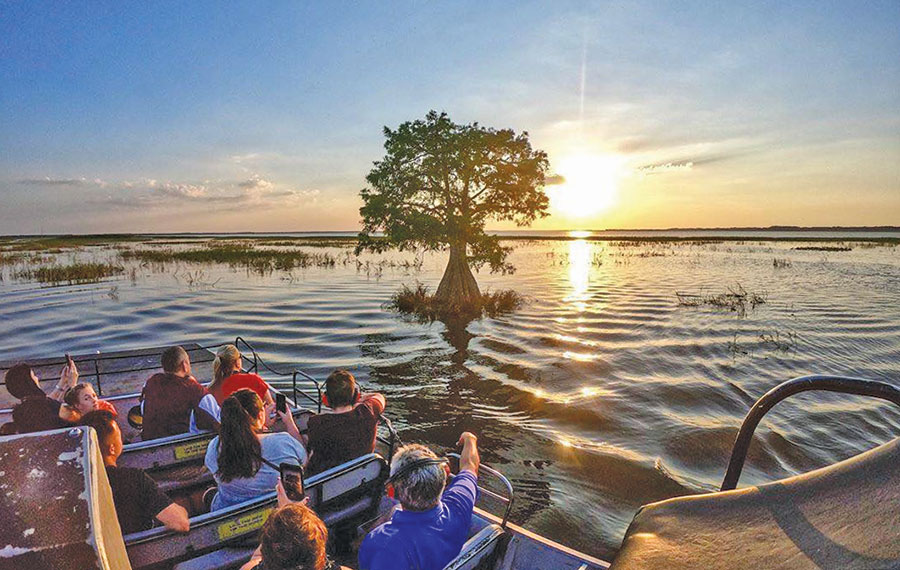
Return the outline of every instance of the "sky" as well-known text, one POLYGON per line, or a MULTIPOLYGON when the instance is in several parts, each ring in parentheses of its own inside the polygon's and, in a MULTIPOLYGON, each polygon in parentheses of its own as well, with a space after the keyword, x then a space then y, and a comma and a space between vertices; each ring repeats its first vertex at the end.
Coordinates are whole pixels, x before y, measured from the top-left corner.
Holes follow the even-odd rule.
POLYGON ((448 112, 452 120, 528 132, 532 145, 547 152, 557 184, 548 186, 551 214, 532 225, 536 229, 578 229, 810 225, 900 225, 900 2, 762 2, 730 3, 625 1, 611 2, 229 2, 0 2, 0 234, 49 233, 357 230, 365 175, 384 154, 382 128, 423 117, 431 109, 448 112))

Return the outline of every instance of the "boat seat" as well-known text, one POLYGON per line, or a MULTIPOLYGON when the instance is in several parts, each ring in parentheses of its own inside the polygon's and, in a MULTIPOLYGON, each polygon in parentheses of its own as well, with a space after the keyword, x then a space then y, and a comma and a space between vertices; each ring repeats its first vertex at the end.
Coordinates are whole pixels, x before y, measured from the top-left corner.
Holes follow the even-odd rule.
POLYGON ((490 568, 493 560, 493 556, 505 533, 501 526, 491 523, 466 541, 459 555, 446 566, 443 570, 473 570, 481 568, 490 568))
MULTIPOLYGON (((227 547, 233 547, 240 551, 250 546, 250 552, 256 547, 258 534, 265 521, 276 506, 276 496, 274 492, 253 500, 190 518, 191 527, 188 533, 182 534, 160 527, 125 536, 125 543, 132 565, 136 569, 171 565, 210 555, 208 562, 214 567, 222 561, 212 554, 227 547), (212 559, 218 560, 214 565, 212 559)), ((377 509, 389 469, 384 459, 376 454, 368 454, 311 477, 306 482, 306 492, 310 499, 310 507, 314 509, 330 528, 341 525, 358 525, 359 521, 371 518, 373 511, 377 509)))
POLYGON ((900 442, 899 438, 847 460, 801 475, 759 486, 703 495, 676 498, 648 505, 639 511, 627 531, 622 547, 612 564, 611 570, 632 570, 652 568, 671 570, 732 570, 754 568, 801 570, 841 569, 850 570, 900 568, 900 442))

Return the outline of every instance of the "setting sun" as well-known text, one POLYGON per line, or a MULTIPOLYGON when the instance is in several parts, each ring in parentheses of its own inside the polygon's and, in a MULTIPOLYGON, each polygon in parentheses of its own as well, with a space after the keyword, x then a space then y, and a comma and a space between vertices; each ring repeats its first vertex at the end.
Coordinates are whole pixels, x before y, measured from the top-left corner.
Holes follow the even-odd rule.
POLYGON ((562 184, 547 190, 551 200, 552 208, 565 216, 572 218, 585 218, 607 210, 615 204, 618 192, 618 181, 621 175, 621 161, 618 157, 610 155, 585 155, 568 156, 559 160, 556 170, 565 180, 562 184))

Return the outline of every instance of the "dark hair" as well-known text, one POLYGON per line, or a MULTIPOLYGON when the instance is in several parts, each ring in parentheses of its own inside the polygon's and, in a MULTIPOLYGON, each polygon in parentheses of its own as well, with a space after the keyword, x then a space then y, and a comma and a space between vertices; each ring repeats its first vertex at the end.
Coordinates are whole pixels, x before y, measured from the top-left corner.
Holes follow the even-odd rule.
POLYGON ((161 355, 161 363, 163 371, 170 374, 175 372, 175 371, 181 363, 189 358, 187 352, 180 346, 173 346, 163 351, 161 355))
POLYGON ((40 387, 36 385, 32 377, 32 369, 30 365, 23 363, 18 363, 9 368, 5 375, 5 382, 7 390, 11 395, 20 400, 24 399, 25 397, 44 394, 40 387))
POLYGON ((261 445, 252 425, 263 408, 263 404, 256 392, 245 388, 235 392, 223 402, 221 409, 221 417, 218 447, 218 474, 225 483, 236 478, 249 478, 254 476, 261 467, 261 445))
POLYGON ((91 385, 84 383, 79 383, 67 389, 64 395, 63 399, 66 404, 73 407, 77 404, 80 393, 91 385))
POLYGON ((339 369, 332 372, 327 378, 325 382, 326 392, 329 407, 334 408, 349 405, 354 403, 354 396, 356 392, 356 383, 355 379, 351 373, 343 369, 339 369))
POLYGON ((295 503, 284 506, 272 513, 264 525, 260 538, 262 565, 267 570, 325 570, 327 562, 326 555, 327 529, 323 521, 306 505, 295 503))
POLYGON ((94 410, 84 415, 79 424, 94 428, 97 433, 98 441, 103 445, 107 444, 109 438, 113 435, 116 422, 112 413, 106 410, 94 410))

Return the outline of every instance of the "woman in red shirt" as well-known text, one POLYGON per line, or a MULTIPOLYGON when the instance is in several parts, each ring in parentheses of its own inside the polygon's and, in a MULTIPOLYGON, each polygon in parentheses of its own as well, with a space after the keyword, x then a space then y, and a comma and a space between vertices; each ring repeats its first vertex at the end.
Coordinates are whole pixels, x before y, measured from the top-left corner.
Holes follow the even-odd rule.
POLYGON ((250 389, 257 393, 267 409, 271 409, 274 405, 274 400, 266 383, 259 375, 243 372, 241 355, 235 345, 225 345, 219 350, 213 363, 214 379, 207 391, 215 397, 220 406, 230 396, 238 390, 246 388, 250 389))

